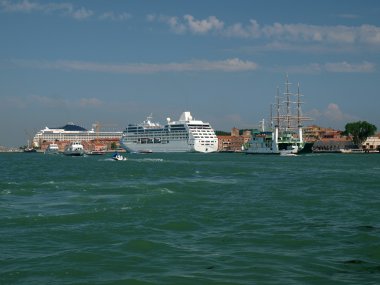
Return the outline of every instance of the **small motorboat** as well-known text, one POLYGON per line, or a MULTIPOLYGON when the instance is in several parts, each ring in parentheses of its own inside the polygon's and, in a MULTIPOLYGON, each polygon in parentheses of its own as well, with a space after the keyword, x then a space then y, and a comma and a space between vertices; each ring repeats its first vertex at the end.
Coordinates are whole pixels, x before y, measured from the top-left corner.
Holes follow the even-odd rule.
POLYGON ((128 159, 122 155, 120 155, 120 154, 116 152, 116 154, 115 152, 112 156, 112 159, 118 161, 124 161, 128 159))
POLYGON ((73 142, 66 146, 66 147, 64 151, 64 154, 68 156, 82 156, 85 154, 84 151, 83 144, 82 146, 81 142, 73 142))
POLYGON ((47 154, 59 154, 59 148, 57 144, 53 143, 51 144, 49 144, 49 145, 45 151, 44 153, 47 154))

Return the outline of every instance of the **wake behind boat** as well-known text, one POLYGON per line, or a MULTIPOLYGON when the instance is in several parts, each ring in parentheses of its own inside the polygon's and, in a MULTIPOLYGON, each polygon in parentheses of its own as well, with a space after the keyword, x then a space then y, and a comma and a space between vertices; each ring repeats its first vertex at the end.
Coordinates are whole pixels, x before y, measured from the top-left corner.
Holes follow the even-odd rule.
POLYGON ((121 146, 128 152, 133 153, 172 152, 204 152, 202 153, 216 152, 218 148, 218 139, 209 123, 194 119, 190 112, 183 112, 178 121, 173 121, 169 118, 167 118, 167 123, 164 127, 158 123, 151 122, 152 117, 150 115, 142 124, 129 124, 124 132, 120 141, 121 146))

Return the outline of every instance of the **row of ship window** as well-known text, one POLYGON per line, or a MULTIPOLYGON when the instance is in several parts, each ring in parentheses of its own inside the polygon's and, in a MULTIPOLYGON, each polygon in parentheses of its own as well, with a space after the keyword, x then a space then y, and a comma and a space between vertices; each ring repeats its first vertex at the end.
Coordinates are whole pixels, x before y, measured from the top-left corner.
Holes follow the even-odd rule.
MULTIPOLYGON (((149 138, 133 137, 130 136, 125 138, 125 141, 128 141, 136 143, 169 143, 169 140, 186 140, 188 139, 187 135, 186 137, 181 136, 161 137, 151 137, 149 138)), ((204 140, 199 141, 202 143, 207 143, 211 142, 215 143, 217 141, 204 140)), ((202 137, 202 139, 207 139, 207 137, 202 137)))
POLYGON ((42 136, 38 137, 38 139, 45 140, 59 140, 76 139, 88 139, 107 138, 111 138, 109 139, 115 138, 115 135, 85 135, 87 136, 79 135, 81 136, 75 135, 59 135, 61 136, 53 135, 44 135, 46 136, 42 136))
MULTIPOLYGON (((133 141, 133 143, 142 144, 164 144, 169 143, 169 140, 163 140, 157 141, 159 140, 145 139, 140 139, 142 140, 133 141)), ((201 145, 206 146, 210 146, 217 142, 214 141, 210 142, 210 141, 206 142, 201 142, 201 145)), ((194 145, 193 143, 192 145, 194 145)))
MULTIPOLYGON (((208 142, 206 143, 201 143, 201 145, 206 146, 212 146, 213 144, 208 142)), ((215 141, 212 143, 217 143, 215 141)))
MULTIPOLYGON (((165 126, 164 128, 150 129, 145 129, 144 127, 138 126, 128 126, 126 129, 127 132, 143 131, 147 130, 151 132, 154 131, 165 131, 169 130, 186 131, 186 129, 183 125, 179 125, 177 126, 165 126)), ((212 130, 210 126, 189 126, 189 129, 192 130, 199 130, 197 131, 207 130, 211 131, 212 130)))
POLYGON ((189 138, 186 136, 170 136, 150 138, 143 138, 136 136, 129 136, 124 139, 127 141, 132 141, 138 143, 161 143, 165 143, 170 141, 168 140, 186 140, 189 138))
POLYGON ((213 138, 215 137, 205 136, 194 136, 194 138, 213 138))
POLYGON ((187 134, 187 132, 183 130, 173 130, 169 132, 165 130, 160 129, 158 130, 152 130, 148 131, 142 130, 128 130, 125 132, 129 134, 128 135, 134 134, 137 135, 148 135, 154 133, 154 135, 158 136, 159 135, 163 135, 180 134, 187 134))
MULTIPOLYGON (((175 140, 182 140, 190 138, 187 136, 164 136, 158 137, 158 136, 156 137, 148 138, 146 139, 158 140, 170 139, 175 140)), ((129 136, 124 138, 129 141, 135 141, 139 139, 144 139, 146 138, 142 138, 139 136, 129 136)), ((213 139, 216 137, 210 136, 194 136, 195 139, 213 139)))

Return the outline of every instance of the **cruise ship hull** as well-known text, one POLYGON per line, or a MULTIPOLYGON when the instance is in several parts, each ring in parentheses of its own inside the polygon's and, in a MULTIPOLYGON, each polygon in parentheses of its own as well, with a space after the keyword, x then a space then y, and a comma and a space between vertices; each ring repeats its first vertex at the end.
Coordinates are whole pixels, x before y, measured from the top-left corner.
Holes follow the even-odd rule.
POLYGON ((206 146, 196 143, 192 144, 185 141, 174 141, 166 143, 156 143, 146 144, 138 143, 126 142, 122 138, 121 142, 121 146, 128 152, 133 153, 146 153, 179 152, 202 152, 206 153, 211 152, 217 152, 217 145, 212 145, 206 146))

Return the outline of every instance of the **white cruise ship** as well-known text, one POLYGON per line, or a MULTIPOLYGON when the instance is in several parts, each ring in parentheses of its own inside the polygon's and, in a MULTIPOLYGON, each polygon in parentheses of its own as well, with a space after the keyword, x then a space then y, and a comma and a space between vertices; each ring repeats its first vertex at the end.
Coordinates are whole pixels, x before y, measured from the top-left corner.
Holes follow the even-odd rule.
POLYGON ((129 124, 123 133, 120 143, 123 148, 128 152, 138 152, 142 153, 161 152, 201 152, 205 153, 217 151, 218 145, 218 139, 209 123, 193 119, 190 112, 183 112, 178 121, 172 121, 168 117, 166 126, 151 122, 151 115, 142 124, 129 124))
POLYGON ((37 132, 33 139, 33 147, 41 147, 42 142, 49 142, 53 143, 59 141, 67 141, 71 142, 78 141, 89 141, 97 139, 120 139, 122 135, 122 131, 113 131, 107 132, 99 130, 99 124, 93 124, 94 128, 90 130, 83 128, 72 123, 69 123, 64 126, 57 128, 49 128, 47 127, 37 132))

